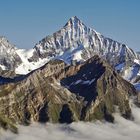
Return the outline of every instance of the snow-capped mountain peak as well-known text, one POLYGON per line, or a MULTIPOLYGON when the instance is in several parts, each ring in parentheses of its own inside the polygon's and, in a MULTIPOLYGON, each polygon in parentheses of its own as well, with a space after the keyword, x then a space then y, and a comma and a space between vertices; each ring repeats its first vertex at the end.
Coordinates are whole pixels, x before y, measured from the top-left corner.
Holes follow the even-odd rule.
POLYGON ((6 37, 2 36, 0 36, 0 47, 1 45, 0 50, 1 52, 5 50, 3 49, 9 49, 7 50, 12 49, 16 49, 16 47, 12 44, 10 43, 6 37))
MULTIPOLYGON (((131 76, 127 76, 125 70, 129 68, 130 68, 131 71, 135 66, 136 62, 136 59, 138 63, 140 59, 140 55, 135 52, 126 45, 113 40, 104 36, 93 29, 89 27, 86 26, 80 19, 75 16, 70 18, 66 24, 60 30, 56 32, 52 35, 44 38, 36 44, 34 48, 28 51, 24 50, 14 49, 14 51, 17 55, 19 57, 20 63, 16 64, 12 68, 15 68, 16 73, 19 74, 26 74, 35 69, 38 68, 48 62, 49 60, 54 59, 60 59, 64 61, 69 64, 74 63, 81 62, 85 61, 95 55, 99 55, 99 56, 104 58, 105 59, 114 67, 116 67, 117 71, 120 71, 124 77, 129 77, 131 76)), ((7 67, 7 63, 2 63, 6 61, 1 61, 1 65, 5 66, 10 69, 11 67, 7 67)), ((8 64, 12 64, 10 63, 12 62, 7 59, 13 60, 9 57, 3 58, 7 60, 8 60, 8 64)), ((7 53, 7 49, 4 51, 7 53)), ((1 52, 1 54, 0 55, 5 54, 1 52)), ((7 42, 9 41, 5 41, 3 42, 7 42)), ((1 39, 4 40, 6 39, 1 39)), ((14 56, 16 55, 11 55, 14 56)))
POLYGON ((76 27, 82 25, 84 25, 82 21, 76 16, 72 16, 74 17, 71 17, 65 25, 64 27, 76 27))
POLYGON ((105 37, 99 33, 95 31, 95 30, 88 27, 80 20, 75 16, 75 17, 70 18, 64 27, 57 32, 52 35, 53 36, 48 36, 41 40, 34 48, 35 50, 34 55, 30 60, 33 61, 37 61, 38 58, 34 56, 36 55, 37 55, 42 58, 46 58, 46 57, 50 59, 53 58, 58 58, 62 59, 66 62, 70 63, 73 59, 77 50, 81 50, 78 53, 78 62, 80 57, 81 59, 82 60, 86 60, 93 56, 93 55, 97 54, 104 57, 104 58, 108 60, 112 63, 117 60, 117 62, 115 62, 115 66, 116 65, 125 61, 125 59, 137 59, 137 55, 133 50, 129 49, 126 45, 105 37), (112 58, 111 60, 109 59, 112 58))
POLYGON ((14 68, 18 66, 21 62, 20 56, 18 56, 17 52, 16 54, 17 47, 16 49, 15 45, 11 44, 7 39, 6 37, 1 36, 0 39, 0 69, 5 70, 14 70, 14 68))

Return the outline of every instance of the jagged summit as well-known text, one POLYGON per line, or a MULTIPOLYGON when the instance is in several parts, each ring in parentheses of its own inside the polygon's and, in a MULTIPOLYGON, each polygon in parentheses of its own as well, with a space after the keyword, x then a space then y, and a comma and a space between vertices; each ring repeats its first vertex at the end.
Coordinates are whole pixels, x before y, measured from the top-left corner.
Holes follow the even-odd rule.
POLYGON ((0 36, 0 43, 1 47, 2 45, 6 47, 13 47, 15 46, 11 44, 5 36, 0 36))
POLYGON ((80 20, 79 21, 81 20, 76 16, 74 16, 69 19, 74 20, 78 20, 76 21, 80 20))
POLYGON ((6 49, 15 49, 16 50, 17 49, 15 45, 10 42, 9 41, 6 37, 2 36, 4 37, 0 37, 0 47, 1 45, 0 49, 4 48, 3 49, 5 48, 6 49))
POLYGON ((82 24, 81 25, 83 24, 84 26, 84 24, 77 16, 72 16, 74 17, 71 17, 65 25, 64 27, 71 26, 72 25, 76 25, 74 26, 78 25, 82 24))
POLYGON ((0 36, 0 41, 5 38, 7 37, 4 36, 0 36))
POLYGON ((0 36, 0 69, 5 70, 14 70, 16 66, 17 67, 21 62, 21 59, 16 52, 17 48, 16 49, 15 45, 11 44, 6 37, 2 36, 0 36))
POLYGON ((132 79, 140 73, 137 69, 134 75, 133 73, 133 69, 131 69, 135 67, 135 62, 140 63, 140 55, 135 52, 126 45, 118 42, 102 35, 91 28, 86 26, 78 17, 74 16, 69 19, 65 26, 63 26, 60 30, 56 32, 51 35, 44 38, 36 44, 34 48, 28 51, 24 50, 14 50, 15 54, 10 51, 7 50, 9 49, 5 49, 1 51, 0 55, 2 55, 1 59, 0 64, 6 68, 11 70, 11 68, 18 74, 26 74, 35 69, 40 67, 52 59, 60 59, 64 61, 69 64, 74 63, 80 63, 85 61, 95 55, 98 55, 103 58, 107 60, 112 66, 116 68, 116 70, 121 72, 121 73, 125 78, 126 79, 132 79), (14 57, 16 53, 17 54, 20 62, 19 64, 16 58, 13 66, 13 62, 13 55, 14 57), (8 51, 8 53, 7 57, 3 56, 3 54, 7 54, 8 51), (10 58, 9 56, 10 53, 10 58))
POLYGON ((0 36, 0 41, 5 40, 6 40, 8 39, 4 36, 0 36))
POLYGON ((95 31, 95 30, 88 27, 78 18, 76 16, 72 17, 71 17, 64 27, 57 32, 52 35, 53 36, 48 36, 40 41, 34 48, 35 50, 33 57, 31 57, 30 61, 37 61, 38 57, 35 56, 37 55, 42 58, 57 58, 62 59, 66 62, 69 63, 74 60, 79 61, 84 61, 90 58, 94 55, 96 54, 103 57, 109 61, 111 61, 111 64, 116 65, 124 62, 126 58, 134 60, 136 57, 137 59, 137 54, 132 50, 127 47, 127 46, 123 44, 106 37, 95 31))
POLYGON ((50 36, 48 36, 43 39, 32 49, 28 51, 19 49, 12 49, 8 46, 12 46, 5 38, 1 38, 0 47, 0 66, 2 69, 0 81, 2 85, 0 87, 0 126, 13 129, 14 127, 10 125, 16 122, 22 124, 28 124, 33 121, 44 122, 53 122, 70 123, 74 121, 87 121, 100 120, 104 119, 112 122, 114 121, 113 114, 117 108, 121 115, 129 119, 131 118, 131 108, 129 104, 129 96, 133 94, 136 95, 135 88, 128 82, 124 80, 121 76, 130 81, 134 80, 138 82, 140 78, 140 56, 124 44, 118 42, 108 38, 98 33, 92 29, 84 25, 83 22, 76 17, 72 17, 64 27, 50 36), (9 71, 12 70, 18 74, 24 74, 24 75, 10 79, 5 77, 5 70, 9 71), (112 66, 118 70, 113 69, 112 66))

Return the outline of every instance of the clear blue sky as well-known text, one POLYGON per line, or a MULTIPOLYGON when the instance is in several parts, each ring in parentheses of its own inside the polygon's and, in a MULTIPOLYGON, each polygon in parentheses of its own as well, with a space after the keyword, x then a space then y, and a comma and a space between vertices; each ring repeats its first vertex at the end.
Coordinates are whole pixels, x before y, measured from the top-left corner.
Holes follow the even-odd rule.
POLYGON ((140 50, 140 0, 0 0, 0 35, 6 36, 9 40, 20 48, 30 48, 34 47, 35 43, 36 43, 44 37, 60 29, 67 22, 69 18, 76 15, 78 17, 88 26, 93 28, 97 31, 108 37, 110 37, 118 41, 125 43, 130 47, 136 50, 140 50))

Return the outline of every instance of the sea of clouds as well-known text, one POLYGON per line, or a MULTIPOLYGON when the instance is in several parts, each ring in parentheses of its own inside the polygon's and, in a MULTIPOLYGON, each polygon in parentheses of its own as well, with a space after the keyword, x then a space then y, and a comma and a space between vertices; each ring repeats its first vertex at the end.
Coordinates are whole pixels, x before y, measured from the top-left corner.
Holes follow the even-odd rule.
POLYGON ((95 122, 97 123, 81 122, 73 123, 69 125, 51 124, 46 124, 44 125, 35 123, 29 126, 19 126, 19 134, 17 135, 10 133, 12 132, 6 131, 0 132, 0 140, 139 140, 140 138, 140 108, 139 108, 134 105, 132 105, 132 112, 134 117, 134 121, 127 120, 123 118, 118 114, 115 114, 115 124, 113 124, 105 122, 95 122))

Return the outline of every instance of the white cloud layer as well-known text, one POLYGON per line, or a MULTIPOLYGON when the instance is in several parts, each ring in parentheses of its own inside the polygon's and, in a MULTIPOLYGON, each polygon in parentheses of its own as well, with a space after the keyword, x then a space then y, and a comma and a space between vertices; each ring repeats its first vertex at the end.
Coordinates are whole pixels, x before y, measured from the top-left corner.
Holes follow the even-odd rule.
POLYGON ((19 129, 19 134, 15 135, 8 131, 9 132, 1 132, 0 135, 0 140, 139 140, 140 138, 140 108, 138 108, 133 105, 132 109, 135 120, 134 121, 130 121, 125 119, 121 117, 117 114, 115 114, 115 120, 116 120, 115 124, 107 123, 108 122, 100 123, 102 122, 91 123, 87 123, 83 122, 73 123, 69 125, 51 124, 42 125, 40 124, 33 124, 30 126, 20 126, 19 129))

